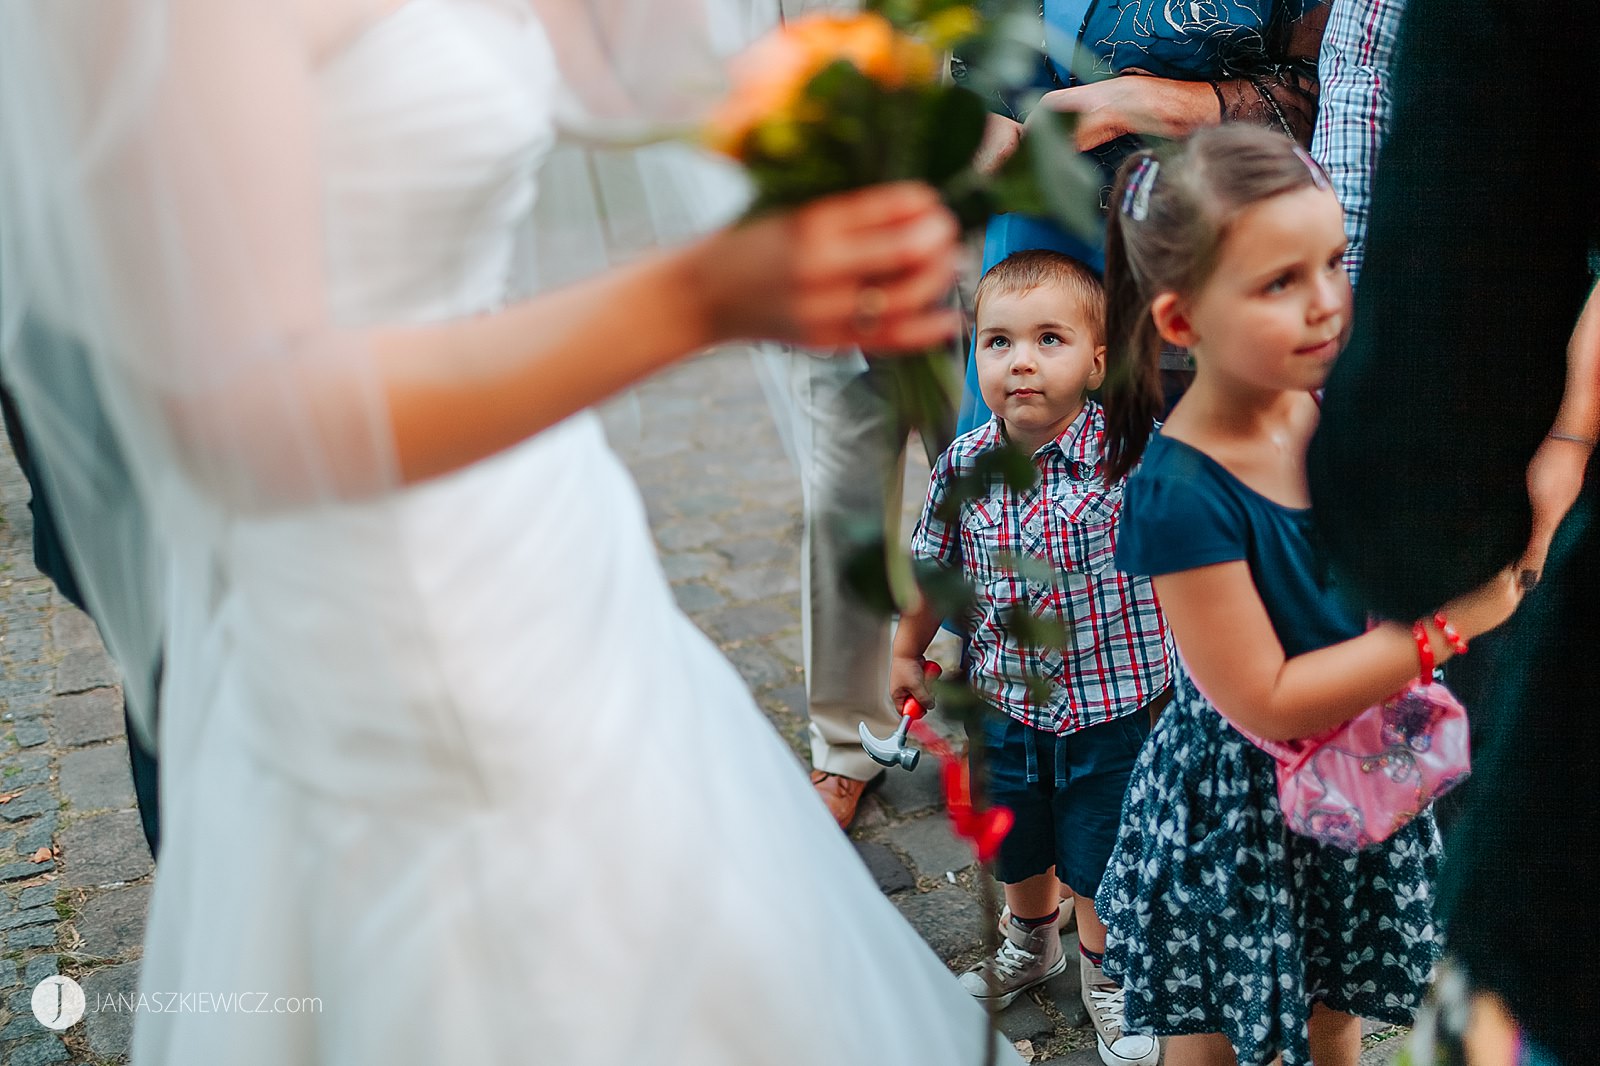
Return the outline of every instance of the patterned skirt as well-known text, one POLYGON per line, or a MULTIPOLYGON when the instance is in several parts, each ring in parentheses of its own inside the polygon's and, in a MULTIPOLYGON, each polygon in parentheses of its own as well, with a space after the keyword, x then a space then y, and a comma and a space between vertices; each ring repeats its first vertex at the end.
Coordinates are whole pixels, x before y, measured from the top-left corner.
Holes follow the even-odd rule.
POLYGON ((1442 944, 1433 919, 1433 891, 1442 849, 1430 810, 1386 841, 1355 854, 1328 847, 1288 831, 1278 803, 1272 759, 1237 734, 1179 670, 1174 699, 1140 753, 1124 804, 1118 843, 1095 903, 1109 930, 1105 970, 1124 983, 1128 1029, 1167 1035, 1221 1032, 1232 1041, 1241 1066, 1263 1066, 1281 1052, 1286 1066, 1309 1064, 1306 1030, 1312 1004, 1397 1024, 1411 1024, 1442 944))

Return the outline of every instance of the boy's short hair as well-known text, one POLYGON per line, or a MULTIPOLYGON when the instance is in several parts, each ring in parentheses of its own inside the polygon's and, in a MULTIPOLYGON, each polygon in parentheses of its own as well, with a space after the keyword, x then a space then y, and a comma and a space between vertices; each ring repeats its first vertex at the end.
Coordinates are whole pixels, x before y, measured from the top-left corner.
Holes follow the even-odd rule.
POLYGON ((979 281, 974 298, 974 318, 979 318, 986 295, 1023 293, 1044 285, 1059 286, 1067 289, 1076 302, 1097 345, 1105 341, 1105 302, 1103 285, 1098 275, 1084 263, 1066 254, 1050 250, 1036 249, 1013 253, 989 269, 979 281))

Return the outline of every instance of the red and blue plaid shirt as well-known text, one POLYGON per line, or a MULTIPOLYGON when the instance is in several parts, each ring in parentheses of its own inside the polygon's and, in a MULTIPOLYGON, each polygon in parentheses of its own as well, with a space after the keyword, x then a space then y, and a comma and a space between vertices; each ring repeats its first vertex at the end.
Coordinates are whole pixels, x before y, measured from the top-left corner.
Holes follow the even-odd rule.
POLYGON ((1032 457, 1040 479, 1028 493, 1017 494, 997 483, 988 495, 962 503, 958 526, 937 516, 954 480, 972 472, 975 459, 1006 440, 998 418, 957 438, 933 468, 928 498, 912 539, 912 555, 960 570, 976 589, 976 604, 963 622, 970 639, 969 681, 1002 711, 1026 725, 1059 735, 1111 721, 1144 706, 1171 683, 1167 629, 1149 579, 1119 573, 1114 564, 1116 529, 1124 494, 1121 481, 1108 488, 1101 479, 1104 411, 1091 400, 1071 425, 1032 457), (1018 608, 1061 623, 1067 634, 1068 646, 1027 648, 1007 629, 1008 614, 1018 608), (1048 699, 1038 699, 1041 679, 1051 691, 1048 699), (1030 558, 1046 563, 1017 565, 1013 560, 1030 558))

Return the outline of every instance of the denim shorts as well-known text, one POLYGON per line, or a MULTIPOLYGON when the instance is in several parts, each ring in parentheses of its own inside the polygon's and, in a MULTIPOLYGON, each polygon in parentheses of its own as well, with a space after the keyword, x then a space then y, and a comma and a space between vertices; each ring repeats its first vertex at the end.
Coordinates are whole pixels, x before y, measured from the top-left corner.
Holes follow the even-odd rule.
POLYGON ((1055 868, 1057 876, 1079 895, 1094 898, 1116 843, 1123 801, 1138 752, 1151 729, 1149 711, 1143 707, 1112 721, 1062 735, 1041 731, 997 712, 986 715, 980 728, 989 802, 1011 808, 1017 817, 996 858, 998 880, 1011 885, 1055 868))

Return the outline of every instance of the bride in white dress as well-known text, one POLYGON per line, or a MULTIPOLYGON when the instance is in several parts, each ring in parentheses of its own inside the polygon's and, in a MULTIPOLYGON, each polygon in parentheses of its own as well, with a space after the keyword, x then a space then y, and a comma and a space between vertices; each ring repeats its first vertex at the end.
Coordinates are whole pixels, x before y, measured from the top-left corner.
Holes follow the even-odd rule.
MULTIPOLYGON (((978 1064, 984 1044, 979 1009, 880 894, 729 666, 673 605, 633 486, 584 407, 696 348, 740 336, 914 348, 952 329, 934 303, 954 270, 954 226, 925 189, 886 189, 704 238, 542 297, 508 302, 519 242, 564 95, 548 40, 569 71, 617 52, 620 2, 480 0, 0 0, 0 238, 5 239, 6 312, 37 315, 82 339, 166 551, 167 675, 160 724, 164 835, 141 972, 144 992, 239 995, 234 1007, 141 1012, 135 1023, 134 1061, 152 1064, 430 1063, 978 1064)), ((661 21, 643 28, 663 51, 685 30, 687 4, 650 0, 661 21)), ((49 368, 16 366, 27 402, 49 408, 49 368)), ((599 110, 628 87, 621 76, 584 98, 599 110)))

